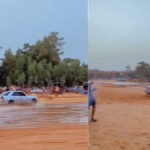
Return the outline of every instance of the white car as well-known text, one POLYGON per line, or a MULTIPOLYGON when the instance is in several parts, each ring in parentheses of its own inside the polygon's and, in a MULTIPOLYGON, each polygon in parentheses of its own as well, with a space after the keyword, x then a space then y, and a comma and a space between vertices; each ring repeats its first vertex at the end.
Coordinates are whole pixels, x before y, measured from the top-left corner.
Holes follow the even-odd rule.
POLYGON ((21 91, 5 91, 7 92, 3 92, 0 96, 0 103, 3 104, 17 104, 32 103, 36 103, 37 101, 37 97, 33 96, 29 96, 25 93, 21 91))
POLYGON ((146 86, 146 91, 144 91, 148 94, 150 94, 150 86, 146 86))
POLYGON ((43 93, 43 90, 39 88, 32 88, 30 91, 30 92, 35 93, 43 93))

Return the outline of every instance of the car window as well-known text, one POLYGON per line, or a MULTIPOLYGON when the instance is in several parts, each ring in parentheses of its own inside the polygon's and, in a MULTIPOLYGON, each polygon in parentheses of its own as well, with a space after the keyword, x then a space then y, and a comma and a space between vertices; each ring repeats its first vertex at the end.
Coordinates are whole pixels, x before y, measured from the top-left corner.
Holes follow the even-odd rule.
POLYGON ((19 96, 27 96, 22 92, 18 92, 19 94, 19 96))
POLYGON ((2 95, 6 96, 11 92, 7 92, 3 94, 2 95))
POLYGON ((15 92, 14 91, 13 96, 27 96, 22 92, 15 92))
POLYGON ((14 96, 19 96, 18 93, 19 92, 15 92, 11 95, 14 96))

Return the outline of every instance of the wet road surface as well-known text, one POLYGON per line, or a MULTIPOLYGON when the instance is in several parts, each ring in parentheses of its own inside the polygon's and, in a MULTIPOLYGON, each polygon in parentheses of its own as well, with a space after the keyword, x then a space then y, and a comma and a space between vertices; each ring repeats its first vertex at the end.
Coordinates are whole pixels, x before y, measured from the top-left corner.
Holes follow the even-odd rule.
POLYGON ((33 128, 41 126, 47 126, 53 123, 59 123, 57 122, 64 123, 79 123, 83 124, 88 122, 88 108, 86 103, 82 103, 62 104, 47 104, 37 103, 36 105, 22 106, 18 105, 10 106, 8 105, 4 106, 0 106, 0 128, 33 128))

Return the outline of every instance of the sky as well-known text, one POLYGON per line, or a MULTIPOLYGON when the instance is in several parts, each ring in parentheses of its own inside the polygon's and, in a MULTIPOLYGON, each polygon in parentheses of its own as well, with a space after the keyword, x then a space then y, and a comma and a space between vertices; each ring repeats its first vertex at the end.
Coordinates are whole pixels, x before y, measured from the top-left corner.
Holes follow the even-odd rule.
POLYGON ((88 53, 89 61, 88 59, 90 69, 96 69, 108 71, 123 70, 129 65, 133 70, 139 61, 144 61, 150 63, 150 0, 89 0, 89 49, 88 53))
POLYGON ((64 37, 65 44, 63 48, 64 54, 62 58, 66 57, 77 58, 81 60, 81 62, 87 63, 88 61, 88 12, 88 4, 87 0, 21 0, 3 0, 5 1, 0 0, 0 44, 3 48, 0 51, 0 57, 3 57, 4 53, 6 49, 11 48, 14 53, 18 48, 22 48, 23 44, 26 43, 34 44, 38 40, 42 39, 44 36, 48 36, 52 32, 59 32, 59 36, 64 37))

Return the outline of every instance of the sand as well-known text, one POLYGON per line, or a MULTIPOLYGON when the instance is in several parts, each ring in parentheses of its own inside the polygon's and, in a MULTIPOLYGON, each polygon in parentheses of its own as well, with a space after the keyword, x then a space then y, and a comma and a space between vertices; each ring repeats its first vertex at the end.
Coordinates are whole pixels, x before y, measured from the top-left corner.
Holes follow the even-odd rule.
MULTIPOLYGON (((84 123, 85 124, 71 123, 57 123, 57 122, 51 124, 47 127, 42 126, 35 128, 16 129, 12 128, 8 129, 0 129, 0 149, 3 150, 54 150, 66 150, 70 149, 75 150, 87 150, 88 148, 88 125, 84 123)), ((87 103, 87 96, 82 95, 78 94, 67 94, 61 95, 56 98, 56 97, 52 95, 32 94, 35 95, 39 98, 39 102, 42 103, 61 104, 77 102, 83 102, 87 103)))
POLYGON ((97 102, 97 107, 95 116, 99 121, 95 123, 90 123, 89 132, 90 130, 90 150, 150 150, 150 96, 145 95, 145 87, 141 85, 137 86, 120 86, 109 84, 103 84, 99 85, 96 85, 98 89, 95 95, 97 102))

